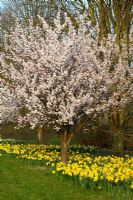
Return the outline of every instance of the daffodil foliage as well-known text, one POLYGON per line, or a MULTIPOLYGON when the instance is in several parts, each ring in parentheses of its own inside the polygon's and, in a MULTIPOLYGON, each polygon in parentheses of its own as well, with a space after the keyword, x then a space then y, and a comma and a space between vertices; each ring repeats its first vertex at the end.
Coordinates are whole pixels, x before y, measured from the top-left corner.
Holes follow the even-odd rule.
POLYGON ((76 146, 72 146, 69 150, 69 160, 67 164, 61 162, 60 150, 60 146, 56 145, 57 146, 51 145, 43 145, 27 144, 29 145, 19 144, 13 145, 6 143, 8 144, 0 144, 0 150, 4 150, 7 154, 15 154, 19 158, 25 159, 25 161, 30 162, 40 163, 42 165, 46 165, 50 167, 52 171, 52 173, 71 178, 77 182, 80 182, 92 188, 102 189, 103 187, 108 188, 111 186, 124 187, 124 189, 133 189, 133 158, 127 155, 120 157, 113 155, 104 156, 100 155, 94 155, 95 147, 76 146))

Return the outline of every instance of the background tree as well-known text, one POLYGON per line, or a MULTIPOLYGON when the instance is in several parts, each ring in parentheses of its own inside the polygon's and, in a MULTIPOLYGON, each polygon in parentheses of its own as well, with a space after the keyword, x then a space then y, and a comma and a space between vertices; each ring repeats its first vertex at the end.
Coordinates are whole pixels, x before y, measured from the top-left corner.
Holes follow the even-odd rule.
POLYGON ((35 26, 38 22, 38 15, 44 18, 48 23, 52 25, 53 24, 53 20, 56 16, 58 11, 59 3, 58 1, 54 0, 48 0, 50 1, 44 0, 25 0, 11 1, 5 0, 3 1, 1 0, 2 4, 3 5, 1 10, 4 14, 5 10, 11 13, 13 17, 14 16, 17 17, 21 22, 22 23, 26 25, 29 21, 29 18, 33 17, 32 18, 35 26))

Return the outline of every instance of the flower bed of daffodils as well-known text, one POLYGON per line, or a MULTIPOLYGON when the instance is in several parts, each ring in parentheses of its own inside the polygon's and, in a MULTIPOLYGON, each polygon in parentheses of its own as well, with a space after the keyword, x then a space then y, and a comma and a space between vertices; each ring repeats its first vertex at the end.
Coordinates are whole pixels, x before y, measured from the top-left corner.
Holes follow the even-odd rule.
POLYGON ((53 174, 58 174, 65 177, 71 177, 71 179, 75 180, 91 188, 96 188, 102 189, 102 187, 118 186, 122 186, 126 189, 127 188, 133 189, 133 157, 129 156, 120 157, 112 155, 109 156, 93 155, 93 147, 91 152, 91 148, 80 146, 79 147, 75 146, 70 147, 69 154, 69 160, 67 164, 60 162, 60 146, 46 145, 39 145, 27 144, 29 145, 17 144, 13 145, 9 144, 0 144, 0 150, 2 150, 9 154, 13 154, 17 155, 17 158, 22 158, 29 161, 34 162, 40 162, 40 164, 44 164, 49 166, 53 174))

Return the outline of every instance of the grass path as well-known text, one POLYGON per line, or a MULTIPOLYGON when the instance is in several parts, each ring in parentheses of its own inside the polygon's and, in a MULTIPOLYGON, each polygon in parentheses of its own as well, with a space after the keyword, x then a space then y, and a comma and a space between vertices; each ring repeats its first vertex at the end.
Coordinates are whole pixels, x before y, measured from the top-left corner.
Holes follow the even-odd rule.
POLYGON ((11 156, 12 155, 3 154, 0 158, 0 200, 101 200, 109 200, 110 198, 105 197, 105 195, 101 192, 89 191, 91 190, 84 189, 75 185, 71 182, 70 181, 60 180, 59 177, 58 177, 54 175, 46 168, 28 164, 11 156))

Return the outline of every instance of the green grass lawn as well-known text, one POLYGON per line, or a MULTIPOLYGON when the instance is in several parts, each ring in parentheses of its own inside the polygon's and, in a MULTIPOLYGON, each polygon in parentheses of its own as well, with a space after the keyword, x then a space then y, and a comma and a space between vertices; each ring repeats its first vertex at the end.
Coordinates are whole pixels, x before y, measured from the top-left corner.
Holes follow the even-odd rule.
POLYGON ((108 200, 113 199, 106 196, 104 192, 102 191, 92 191, 88 189, 80 187, 81 186, 75 185, 72 181, 62 180, 57 176, 50 173, 52 172, 48 169, 48 168, 30 164, 14 157, 10 155, 4 154, 0 158, 0 200, 101 200, 108 200))

